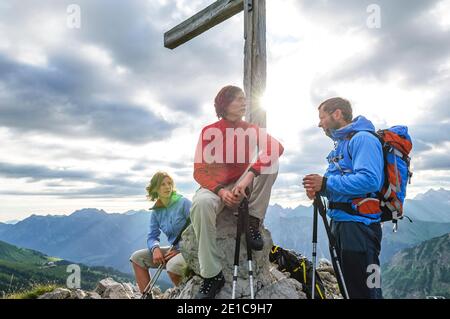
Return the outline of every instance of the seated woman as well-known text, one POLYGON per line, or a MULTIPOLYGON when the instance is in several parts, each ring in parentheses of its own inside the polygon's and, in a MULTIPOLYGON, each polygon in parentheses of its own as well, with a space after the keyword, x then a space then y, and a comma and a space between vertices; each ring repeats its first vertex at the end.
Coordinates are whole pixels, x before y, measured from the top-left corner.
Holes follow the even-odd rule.
POLYGON ((160 234, 162 230, 168 239, 169 243, 173 243, 178 235, 183 229, 189 216, 191 202, 176 192, 173 179, 166 172, 157 172, 152 178, 149 185, 146 189, 148 198, 152 201, 157 201, 151 209, 150 226, 147 241, 148 248, 136 251, 130 258, 135 275, 136 281, 142 294, 150 280, 149 268, 158 268, 162 263, 174 285, 178 286, 182 278, 182 269, 186 263, 182 255, 179 251, 177 244, 169 253, 169 247, 160 247, 160 234))

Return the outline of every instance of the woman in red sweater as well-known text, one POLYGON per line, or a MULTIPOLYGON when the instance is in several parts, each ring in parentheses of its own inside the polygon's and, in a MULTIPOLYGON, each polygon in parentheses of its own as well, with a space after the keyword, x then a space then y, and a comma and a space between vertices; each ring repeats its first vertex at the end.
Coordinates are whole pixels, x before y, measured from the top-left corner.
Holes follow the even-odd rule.
POLYGON ((194 167, 194 178, 201 186, 194 196, 190 214, 193 227, 199 244, 198 253, 200 268, 200 274, 205 279, 196 298, 203 299, 214 298, 216 294, 224 284, 224 279, 216 241, 216 216, 226 207, 235 210, 244 196, 247 186, 251 191, 249 202, 249 216, 250 246, 255 250, 262 250, 264 243, 260 230, 269 203, 271 190, 278 172, 278 158, 283 152, 283 147, 278 141, 266 133, 265 129, 259 127, 242 120, 246 109, 246 102, 244 93, 241 88, 233 86, 226 86, 220 90, 215 99, 215 108, 219 121, 203 128, 196 151, 194 167))

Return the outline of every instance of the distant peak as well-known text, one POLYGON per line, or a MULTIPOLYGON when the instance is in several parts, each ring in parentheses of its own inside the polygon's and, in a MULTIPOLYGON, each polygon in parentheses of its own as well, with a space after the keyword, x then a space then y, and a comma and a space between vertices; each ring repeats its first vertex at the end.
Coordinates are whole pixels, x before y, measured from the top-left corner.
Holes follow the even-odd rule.
POLYGON ((93 214, 108 214, 103 209, 89 208, 84 208, 79 210, 78 210, 72 213, 71 216, 76 215, 93 214))
POLYGON ((428 200, 432 199, 434 200, 439 199, 446 200, 450 200, 450 191, 442 187, 438 189, 430 189, 424 193, 420 194, 419 194, 413 199, 418 200, 428 200))
POLYGON ((13 220, 9 220, 4 222, 4 224, 9 224, 13 225, 18 223, 19 222, 21 221, 19 220, 15 219, 13 220))
POLYGON ((129 216, 130 216, 143 213, 148 213, 148 210, 141 209, 143 210, 131 210, 127 211, 124 213, 122 214, 129 216))

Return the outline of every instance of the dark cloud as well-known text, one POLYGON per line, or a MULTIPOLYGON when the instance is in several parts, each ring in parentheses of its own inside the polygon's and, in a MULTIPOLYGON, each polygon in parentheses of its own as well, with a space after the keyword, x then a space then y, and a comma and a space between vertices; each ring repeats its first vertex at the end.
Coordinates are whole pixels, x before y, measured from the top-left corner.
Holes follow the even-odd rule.
MULTIPOLYGON (((116 174, 112 177, 98 177, 95 172, 84 170, 80 170, 71 168, 61 167, 50 168, 42 165, 28 164, 17 164, 4 162, 0 162, 0 176, 8 178, 25 178, 32 182, 36 182, 44 180, 60 180, 63 182, 93 182, 107 186, 121 185, 128 188, 142 187, 142 182, 136 182, 128 180, 132 175, 121 173, 116 174)), ((51 182, 46 184, 50 186, 58 187, 62 184, 55 182, 51 182)))
POLYGON ((419 0, 398 0, 394 1, 384 0, 380 0, 375 2, 370 0, 345 0, 337 2, 333 1, 297 0, 293 3, 295 3, 300 11, 308 16, 314 18, 317 23, 331 24, 332 26, 339 27, 346 31, 351 27, 359 26, 365 29, 367 19, 370 13, 366 12, 369 6, 374 4, 379 6, 381 10, 383 25, 394 26, 402 25, 406 21, 412 20, 420 16, 420 13, 430 8, 440 0, 431 0, 427 1, 419 0))
POLYGON ((148 168, 148 164, 147 166, 146 164, 141 162, 138 162, 132 166, 131 169, 131 170, 136 171, 143 171, 147 169, 148 168))
POLYGON ((427 151, 430 151, 432 148, 432 144, 430 143, 426 143, 420 140, 413 138, 413 151, 412 149, 413 154, 415 153, 419 153, 427 151))
POLYGON ((401 85, 411 85, 418 86, 433 85, 433 83, 439 76, 438 69, 446 62, 450 48, 450 32, 430 32, 431 27, 424 24, 417 24, 384 35, 379 38, 377 47, 366 56, 353 61, 351 65, 347 65, 346 67, 333 74, 333 79, 350 80, 354 80, 368 78, 376 78, 382 81, 387 80, 390 75, 396 72, 406 77, 401 85))
POLYGON ((423 17, 440 1, 404 0, 389 1, 385 0, 375 2, 368 0, 346 0, 337 2, 304 0, 298 2, 299 9, 305 14, 319 24, 321 20, 325 25, 346 32, 350 30, 357 32, 362 32, 372 41, 376 42, 375 47, 364 54, 359 54, 329 74, 329 81, 357 80, 367 78, 376 78, 383 81, 396 70, 406 77, 406 84, 423 85, 430 84, 437 75, 437 70, 442 63, 446 61, 450 47, 450 32, 445 30, 438 25, 435 19, 423 17), (368 28, 366 21, 370 14, 367 10, 368 6, 374 4, 380 6, 381 22, 381 28, 368 28))
POLYGON ((433 171, 444 170, 450 171, 450 157, 448 152, 450 150, 446 150, 448 151, 444 153, 433 153, 420 156, 416 159, 415 164, 415 170, 429 170, 433 171))
POLYGON ((96 187, 79 189, 75 190, 61 190, 53 191, 55 190, 44 191, 40 190, 35 192, 25 191, 1 191, 1 195, 20 196, 50 197, 54 197, 66 199, 80 199, 95 198, 99 199, 104 198, 124 198, 132 196, 140 196, 145 197, 145 192, 137 189, 131 188, 124 186, 116 185, 118 186, 100 186, 96 187))
POLYGON ((450 123, 440 123, 436 121, 423 121, 420 123, 418 123, 411 126, 409 132, 413 136, 413 140, 414 144, 419 146, 419 149, 414 148, 415 151, 427 150, 433 145, 438 145, 450 141, 450 123), (429 147, 424 147, 425 144, 429 147))
POLYGON ((201 104, 212 103, 215 94, 222 85, 242 77, 243 45, 242 35, 236 35, 230 22, 223 23, 220 28, 214 28, 204 35, 172 51, 163 47, 163 33, 183 20, 171 19, 178 11, 176 3, 171 1, 163 5, 141 0, 127 1, 80 1, 82 24, 81 29, 65 30, 64 41, 50 47, 31 36, 28 22, 37 12, 66 15, 66 8, 72 1, 45 1, 39 4, 11 3, 1 16, 0 26, 9 34, 40 44, 48 60, 48 67, 34 67, 13 61, 0 52, 0 113, 0 125, 27 131, 43 131, 59 135, 102 137, 127 143, 143 143, 169 137, 174 126, 141 106, 129 103, 131 95, 135 89, 147 89, 158 102, 175 111, 180 111, 191 117, 199 114, 201 104), (88 45, 93 45, 110 56, 114 65, 129 69, 128 80, 124 83, 108 68, 86 58, 81 50, 88 45))
POLYGON ((0 82, 6 89, 0 92, 0 125, 24 132, 29 131, 38 131, 68 136, 83 137, 100 137, 127 143, 148 143, 155 139, 169 138, 174 125, 167 122, 141 106, 124 101, 110 102, 95 98, 108 89, 101 86, 102 81, 92 65, 85 64, 78 58, 71 59, 59 57, 54 59, 48 69, 25 65, 14 62, 0 55, 0 71, 2 75, 0 82))
MULTIPOLYGON (((148 183, 148 177, 137 177, 131 174, 125 173, 119 173, 109 176, 102 176, 95 172, 70 168, 59 167, 51 168, 42 165, 28 164, 19 164, 0 162, 0 177, 19 179, 23 178, 29 183, 33 183, 45 181, 45 187, 38 191, 34 192, 13 190, 14 191, 4 190, 0 193, 4 195, 43 196, 52 196, 64 198, 115 198, 133 196, 145 196, 148 183), (83 187, 74 183, 76 182, 87 182, 96 184, 96 186, 83 187)), ((192 179, 176 181, 177 188, 183 192, 194 192, 197 187, 196 182, 192 179)))
POLYGON ((108 177, 98 176, 95 172, 84 170, 80 170, 69 168, 50 168, 42 165, 24 164, 17 164, 0 162, 0 176, 7 178, 12 178, 17 179, 24 178, 30 183, 45 181, 49 181, 45 184, 47 188, 38 192, 18 191, 2 191, 2 195, 22 195, 45 196, 55 196, 67 198, 113 197, 134 196, 145 194, 146 181, 136 181, 132 180, 130 175, 121 173, 114 176, 108 177), (88 187, 72 186, 73 188, 66 187, 73 182, 86 182, 98 184, 94 187, 88 187))
POLYGON ((448 165, 450 162, 448 154, 446 160, 447 164, 445 164, 445 156, 432 149, 434 148, 450 150, 447 144, 450 142, 450 93, 447 92, 437 97, 423 115, 417 122, 410 126, 409 131, 413 139, 413 154, 420 158, 419 162, 418 169, 424 169, 428 170, 450 169, 448 165))
MULTIPOLYGON (((242 78, 243 62, 243 36, 234 33, 229 22, 224 22, 220 27, 210 30, 206 33, 174 50, 163 48, 163 33, 189 17, 178 19, 171 19, 179 10, 174 0, 160 6, 150 4, 146 1, 137 0, 128 2, 103 0, 80 2, 85 23, 80 32, 75 34, 77 40, 81 42, 94 43, 106 49, 118 64, 125 66, 131 70, 136 81, 147 86, 159 99, 163 103, 172 109, 191 114, 198 114, 201 104, 213 100, 206 98, 219 89, 224 79, 233 81, 237 78, 242 78)), ((209 5, 210 1, 204 1, 205 6, 209 5)))
POLYGON ((64 168, 60 169, 53 169, 43 166, 39 165, 25 164, 16 164, 10 163, 0 162, 0 175, 9 178, 26 178, 35 181, 45 180, 52 179, 59 179, 85 181, 90 180, 93 176, 92 172, 69 169, 64 168))

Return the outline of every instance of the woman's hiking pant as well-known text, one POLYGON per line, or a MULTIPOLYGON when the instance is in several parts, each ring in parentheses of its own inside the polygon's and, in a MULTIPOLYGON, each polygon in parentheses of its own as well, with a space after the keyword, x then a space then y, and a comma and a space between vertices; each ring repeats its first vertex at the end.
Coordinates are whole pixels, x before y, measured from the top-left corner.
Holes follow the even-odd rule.
MULTIPOLYGON (((203 188, 199 188, 194 195, 190 213, 191 221, 198 243, 198 256, 200 267, 200 275, 204 278, 210 278, 215 276, 222 270, 216 240, 216 217, 225 207, 219 196, 207 189, 203 188)), ((272 186, 278 174, 274 174, 262 174, 254 178, 253 185, 249 186, 251 193, 249 204, 249 215, 256 217, 262 222, 265 216, 269 203, 272 186)), ((226 189, 231 190, 236 183, 226 185, 226 189)), ((233 217, 230 211, 230 218, 233 217)))

